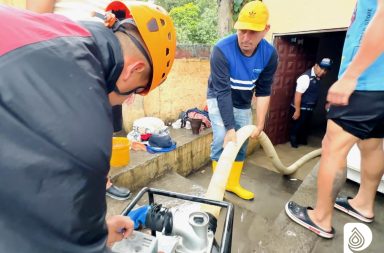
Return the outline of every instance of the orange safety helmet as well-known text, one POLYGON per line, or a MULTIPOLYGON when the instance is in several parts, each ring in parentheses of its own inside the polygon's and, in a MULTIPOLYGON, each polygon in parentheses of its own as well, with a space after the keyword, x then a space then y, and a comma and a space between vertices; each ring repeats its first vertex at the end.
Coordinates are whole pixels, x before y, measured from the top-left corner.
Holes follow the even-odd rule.
POLYGON ((166 11, 161 7, 151 3, 136 1, 113 1, 106 6, 106 11, 110 11, 113 13, 123 13, 124 18, 133 18, 139 32, 149 52, 152 63, 152 78, 147 88, 139 94, 144 96, 164 82, 172 66, 174 60, 176 48, 176 32, 172 20, 166 11))

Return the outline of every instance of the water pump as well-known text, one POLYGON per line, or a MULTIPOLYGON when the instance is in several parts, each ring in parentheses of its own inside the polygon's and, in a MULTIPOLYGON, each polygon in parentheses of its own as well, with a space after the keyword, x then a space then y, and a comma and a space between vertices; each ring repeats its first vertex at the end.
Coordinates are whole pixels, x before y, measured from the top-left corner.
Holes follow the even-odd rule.
POLYGON ((119 253, 129 253, 133 252, 140 253, 156 253, 160 251, 166 253, 199 253, 222 252, 230 252, 232 232, 233 216, 233 205, 229 203, 221 201, 216 201, 193 196, 149 188, 144 188, 121 214, 130 216, 135 223, 135 229, 144 228, 144 232, 150 230, 151 234, 140 231, 134 231, 132 236, 122 241, 115 244, 112 250, 119 253), (199 210, 193 210, 188 206, 184 206, 168 208, 164 207, 160 204, 155 204, 153 196, 155 194, 172 197, 210 205, 213 205, 227 208, 227 214, 224 226, 224 230, 220 246, 215 239, 215 235, 217 224, 216 218, 210 214, 199 210), (149 193, 150 204, 134 209, 133 208, 144 193, 149 193))

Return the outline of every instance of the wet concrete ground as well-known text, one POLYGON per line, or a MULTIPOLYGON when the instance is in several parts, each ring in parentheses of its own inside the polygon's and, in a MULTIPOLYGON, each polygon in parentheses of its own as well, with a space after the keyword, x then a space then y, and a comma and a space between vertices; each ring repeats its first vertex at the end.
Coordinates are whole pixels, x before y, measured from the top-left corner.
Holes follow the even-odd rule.
MULTIPOLYGON (((256 246, 262 238, 264 234, 284 208, 285 204, 293 195, 301 184, 301 180, 310 172, 318 160, 318 157, 312 160, 301 168, 291 176, 284 176, 276 172, 270 160, 267 158, 262 148, 249 156, 246 161, 241 179, 242 186, 255 193, 255 199, 251 201, 243 200, 231 193, 225 192, 225 200, 229 201, 235 205, 235 217, 233 231, 232 252, 258 252, 256 246)), ((307 146, 301 146, 297 149, 291 148, 289 144, 277 145, 276 150, 282 162, 287 166, 291 164, 307 153, 319 148, 320 138, 312 138, 307 146)), ((199 172, 187 177, 194 182, 207 188, 212 175, 211 168, 209 164, 199 172)), ((217 233, 216 238, 221 238, 221 234, 217 233)), ((219 226, 217 231, 222 231, 222 227, 219 226)))
MULTIPOLYGON (((311 252, 316 253, 343 252, 343 227, 345 223, 359 221, 335 210, 334 221, 337 236, 332 240, 322 239, 293 222, 284 214, 284 207, 287 201, 292 199, 304 205, 313 205, 315 199, 316 173, 313 169, 319 158, 315 159, 306 164, 291 176, 283 176, 275 171, 271 163, 262 150, 258 150, 247 158, 241 181, 242 185, 255 193, 255 199, 251 201, 245 201, 230 193, 225 193, 225 200, 232 202, 235 206, 235 217, 233 230, 232 251, 236 253, 242 252, 246 253, 251 252, 275 252, 279 253, 292 252, 302 253, 311 252)), ((162 189, 199 196, 203 196, 211 178, 211 166, 207 165, 197 172, 185 178, 173 172, 168 174, 153 182, 148 186, 162 189)), ((384 233, 384 194, 378 194, 376 202, 376 215, 375 222, 369 225, 373 234, 373 242, 367 250, 360 252, 383 252, 384 244, 381 239, 384 233)), ((276 151, 285 165, 289 165, 305 154, 320 147, 321 138, 311 138, 308 146, 302 146, 297 149, 293 149, 287 144, 276 146, 276 151)), ((340 194, 347 196, 352 196, 357 192, 358 184, 348 181, 340 194)), ((116 209, 108 212, 116 214, 126 206, 129 201, 120 202, 108 199, 108 206, 116 209)), ((163 198, 156 200, 168 207, 190 205, 190 203, 163 198)), ((220 241, 224 217, 220 217, 216 237, 220 241)))
MULTIPOLYGON (((235 203, 235 215, 232 246, 232 252, 238 253, 243 252, 283 253, 290 252, 304 253, 308 252, 315 253, 344 252, 344 225, 348 223, 358 223, 361 222, 341 212, 335 210, 333 225, 336 230, 336 237, 330 241, 319 237, 293 222, 287 217, 284 211, 284 207, 287 201, 294 200, 303 205, 313 205, 316 198, 316 182, 317 172, 316 168, 319 158, 313 159, 293 174, 289 176, 283 176, 277 173, 261 148, 247 158, 241 181, 242 185, 255 193, 255 198, 252 202, 243 200, 230 193, 225 193, 225 200, 235 203), (303 185, 301 180, 305 180, 303 185)), ((372 232, 372 243, 368 248, 359 252, 384 252, 384 244, 382 240, 384 233, 384 194, 377 193, 375 205, 375 221, 368 225, 372 232)), ((291 148, 289 144, 277 145, 276 150, 282 162, 286 165, 290 165, 303 155, 320 147, 321 138, 310 138, 308 146, 302 146, 297 149, 291 148)), ((203 170, 188 177, 192 181, 206 187, 208 186, 211 174, 210 166, 206 166, 203 170)), ((357 193, 359 185, 348 179, 340 193, 341 196, 353 196, 357 193)), ((223 230, 219 226, 218 231, 223 230)), ((220 238, 219 233, 216 238, 220 238)))

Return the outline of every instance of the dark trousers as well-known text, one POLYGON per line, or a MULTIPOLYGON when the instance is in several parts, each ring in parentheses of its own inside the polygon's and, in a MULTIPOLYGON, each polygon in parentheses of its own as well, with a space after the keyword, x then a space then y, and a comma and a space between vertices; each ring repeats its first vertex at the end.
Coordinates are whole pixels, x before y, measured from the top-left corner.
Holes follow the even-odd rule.
MULTIPOLYGON (((296 120, 292 120, 292 122, 290 134, 290 139, 291 143, 296 144, 307 144, 307 137, 308 137, 311 120, 313 114, 313 110, 300 110, 300 117, 296 120)), ((290 110, 290 111, 291 119, 293 115, 295 111, 295 110, 291 105, 290 110)))
POLYGON ((114 132, 117 132, 122 130, 122 105, 115 105, 117 106, 113 106, 112 108, 113 124, 114 132))

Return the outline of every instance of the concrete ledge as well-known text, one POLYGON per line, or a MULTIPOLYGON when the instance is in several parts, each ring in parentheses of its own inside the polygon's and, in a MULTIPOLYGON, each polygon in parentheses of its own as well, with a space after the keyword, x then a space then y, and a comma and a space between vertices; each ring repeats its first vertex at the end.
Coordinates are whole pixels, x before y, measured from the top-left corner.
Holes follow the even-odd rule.
MULTIPOLYGON (((199 135, 193 135, 191 130, 186 129, 170 129, 170 134, 173 140, 175 140, 177 144, 177 148, 171 152, 154 154, 143 151, 137 151, 131 150, 130 156, 131 158, 129 165, 124 167, 115 168, 111 168, 109 175, 114 183, 120 186, 124 186, 134 191, 148 185, 151 181, 156 179, 165 174, 166 172, 173 171, 183 176, 187 176, 196 171, 210 162, 210 147, 212 140, 212 132, 211 128, 203 130, 199 135)), ((247 153, 248 154, 252 153, 259 145, 254 139, 249 141, 247 153)))
POLYGON ((110 174, 112 181, 118 185, 127 187, 133 191, 148 185, 151 181, 156 179, 165 174, 166 172, 173 171, 183 176, 186 176, 207 164, 210 160, 209 156, 210 152, 210 146, 212 139, 212 133, 211 129, 207 129, 201 132, 200 135, 193 135, 191 130, 183 129, 170 129, 170 133, 173 140, 175 140, 177 144, 177 148, 171 152, 154 154, 142 151, 135 151, 131 150, 131 160, 128 166, 116 168, 111 168, 110 174))

